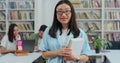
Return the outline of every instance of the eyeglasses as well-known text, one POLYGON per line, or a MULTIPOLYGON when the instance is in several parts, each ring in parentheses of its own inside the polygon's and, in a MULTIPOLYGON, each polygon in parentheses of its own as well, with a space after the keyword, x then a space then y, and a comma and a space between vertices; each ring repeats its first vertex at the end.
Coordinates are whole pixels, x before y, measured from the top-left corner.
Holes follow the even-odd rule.
POLYGON ((58 15, 62 15, 64 12, 67 16, 68 15, 71 13, 71 10, 61 11, 63 10, 58 10, 57 13, 58 15))

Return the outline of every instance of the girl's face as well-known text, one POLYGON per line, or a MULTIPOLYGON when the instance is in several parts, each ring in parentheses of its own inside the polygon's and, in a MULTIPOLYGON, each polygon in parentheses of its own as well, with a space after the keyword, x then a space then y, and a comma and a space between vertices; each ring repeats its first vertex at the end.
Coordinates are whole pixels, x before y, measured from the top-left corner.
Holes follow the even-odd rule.
POLYGON ((42 37, 44 33, 44 31, 39 31, 39 38, 43 38, 42 37))
POLYGON ((15 37, 18 36, 18 27, 16 25, 14 28, 14 32, 13 33, 15 37))
POLYGON ((57 18, 59 22, 63 25, 68 25, 69 22, 71 18, 71 10, 70 6, 64 3, 59 5, 58 6, 56 9, 57 14, 56 12, 57 16, 57 18))

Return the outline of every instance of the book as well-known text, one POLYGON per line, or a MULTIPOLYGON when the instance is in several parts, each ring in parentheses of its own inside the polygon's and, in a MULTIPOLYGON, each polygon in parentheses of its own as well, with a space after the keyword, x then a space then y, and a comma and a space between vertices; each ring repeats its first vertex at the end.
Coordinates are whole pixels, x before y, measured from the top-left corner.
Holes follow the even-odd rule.
MULTIPOLYGON (((68 47, 72 49, 72 54, 78 57, 79 56, 80 56, 83 46, 84 40, 83 38, 75 38, 71 39, 68 45, 68 47)), ((73 61, 66 61, 66 63, 73 63, 73 61)))
POLYGON ((30 51, 24 50, 16 50, 15 53, 16 56, 27 56, 29 52, 30 51))
POLYGON ((84 40, 83 38, 74 38, 72 39, 71 39, 68 45, 68 47, 72 49, 72 54, 76 56, 80 56, 83 46, 84 40))
POLYGON ((0 12, 0 20, 5 20, 6 16, 5 17, 5 12, 1 11, 0 12))

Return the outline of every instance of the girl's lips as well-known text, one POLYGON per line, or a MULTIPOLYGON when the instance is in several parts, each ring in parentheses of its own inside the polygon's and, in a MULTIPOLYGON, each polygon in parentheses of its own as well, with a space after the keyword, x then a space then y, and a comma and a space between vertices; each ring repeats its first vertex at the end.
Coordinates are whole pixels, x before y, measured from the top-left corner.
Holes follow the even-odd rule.
POLYGON ((68 19, 64 18, 60 20, 65 21, 68 19))

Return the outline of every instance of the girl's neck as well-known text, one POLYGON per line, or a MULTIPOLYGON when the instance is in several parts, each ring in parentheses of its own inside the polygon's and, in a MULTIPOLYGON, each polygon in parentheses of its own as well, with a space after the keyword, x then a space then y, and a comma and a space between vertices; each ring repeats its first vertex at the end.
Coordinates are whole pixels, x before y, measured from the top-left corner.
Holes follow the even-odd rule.
POLYGON ((68 29, 68 25, 67 24, 63 24, 65 25, 62 25, 63 29, 68 29))

